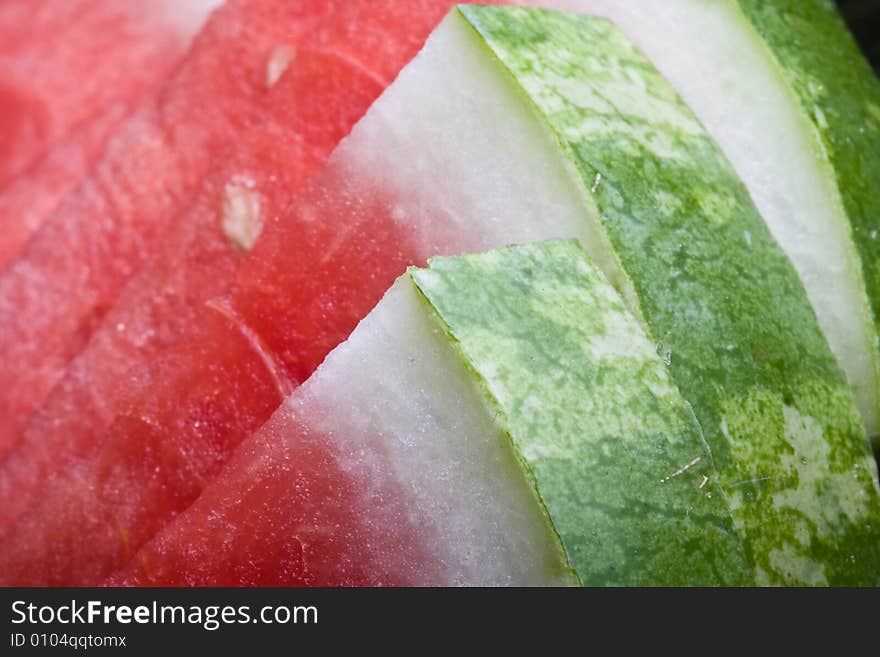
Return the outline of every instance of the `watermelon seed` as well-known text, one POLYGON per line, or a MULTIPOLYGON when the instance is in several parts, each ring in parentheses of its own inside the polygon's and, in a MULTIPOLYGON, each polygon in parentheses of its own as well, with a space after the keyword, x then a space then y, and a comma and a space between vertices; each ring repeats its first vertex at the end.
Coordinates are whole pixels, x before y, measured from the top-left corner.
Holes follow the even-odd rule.
POLYGON ((253 181, 235 179, 226 184, 222 204, 222 212, 221 225, 224 234, 234 248, 247 251, 253 248, 262 230, 262 222, 260 214, 260 197, 253 189, 253 181))
POLYGON ((275 47, 271 52, 267 61, 266 68, 266 84, 269 89, 280 79, 289 66, 292 60, 295 58, 296 52, 292 46, 286 44, 275 47))

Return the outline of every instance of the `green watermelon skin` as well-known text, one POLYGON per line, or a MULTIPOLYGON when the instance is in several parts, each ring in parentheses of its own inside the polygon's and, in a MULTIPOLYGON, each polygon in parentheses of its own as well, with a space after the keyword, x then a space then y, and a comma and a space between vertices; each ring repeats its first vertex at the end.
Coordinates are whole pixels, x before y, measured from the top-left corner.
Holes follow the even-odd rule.
POLYGON ((875 323, 880 331, 880 195, 876 189, 880 177, 880 83, 849 32, 832 0, 736 0, 736 4, 766 45, 783 78, 802 109, 817 142, 817 157, 829 163, 850 223, 853 240, 861 258, 862 270, 873 311, 875 323))
POLYGON ((615 22, 642 50, 679 93, 720 146, 743 181, 773 234, 799 273, 826 339, 847 377, 868 435, 880 438, 880 354, 875 297, 877 288, 865 266, 873 257, 864 250, 874 228, 857 229, 860 199, 870 205, 870 187, 876 175, 866 163, 878 150, 864 139, 865 122, 857 117, 829 117, 828 108, 819 107, 815 99, 836 101, 851 114, 854 107, 875 104, 876 84, 830 3, 768 2, 739 3, 735 0, 638 0, 623 3, 616 0, 557 0, 554 6, 600 15, 615 22), (837 142, 856 152, 832 157, 819 131, 837 134, 837 142), (848 77, 848 89, 826 96, 825 78, 839 85, 848 77), (791 83, 796 77, 807 93, 799 98, 791 83), (852 194, 856 203, 845 203, 842 194, 852 194), (824 56, 827 50, 842 54, 832 59, 824 56), (809 53, 809 63, 798 54, 809 53), (852 159, 866 152, 869 158, 852 159), (848 75, 840 76, 841 65, 848 75))
POLYGON ((776 243, 726 159, 689 110, 644 57, 607 22, 547 12, 544 20, 518 20, 516 13, 543 10, 519 9, 503 12, 487 7, 459 8, 522 87, 571 162, 602 240, 587 246, 653 336, 685 398, 691 403, 714 457, 737 524, 744 535, 759 585, 874 584, 880 571, 880 500, 874 461, 845 378, 827 344, 796 272, 776 243), (642 97, 629 96, 624 110, 600 93, 585 93, 567 82, 587 68, 606 90, 613 88, 615 73, 620 69, 640 71, 642 97), (590 33, 611 46, 600 51, 590 48, 590 33), (613 258, 601 254, 609 245, 613 258))
POLYGON ((656 585, 742 585, 754 582, 742 544, 736 532, 708 450, 689 406, 684 402, 653 347, 612 288, 573 239, 518 246, 470 256, 432 258, 427 269, 410 269, 411 278, 430 304, 451 344, 481 387, 492 414, 503 429, 562 546, 571 567, 582 583, 593 586, 656 585))

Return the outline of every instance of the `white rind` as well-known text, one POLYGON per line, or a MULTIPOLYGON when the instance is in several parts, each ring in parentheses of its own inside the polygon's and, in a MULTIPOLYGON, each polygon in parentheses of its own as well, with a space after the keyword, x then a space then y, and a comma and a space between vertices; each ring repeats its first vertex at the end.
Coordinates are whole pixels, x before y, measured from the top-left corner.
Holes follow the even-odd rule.
POLYGON ((284 410, 333 441, 333 452, 341 469, 358 477, 367 472, 373 487, 400 490, 412 520, 437 556, 439 572, 420 585, 560 585, 576 583, 566 567, 558 539, 501 430, 494 421, 481 390, 450 345, 429 305, 422 299, 408 276, 403 276, 387 293, 381 302, 286 403, 284 410))
POLYGON ((638 304, 597 216, 594 203, 586 198, 580 180, 556 139, 512 77, 460 15, 453 11, 430 36, 421 53, 405 68, 336 150, 329 163, 338 169, 340 182, 355 198, 377 188, 396 196, 392 216, 406 226, 407 233, 413 233, 422 256, 483 251, 501 246, 568 237, 577 238, 609 280, 629 301, 630 310, 638 314, 638 304))

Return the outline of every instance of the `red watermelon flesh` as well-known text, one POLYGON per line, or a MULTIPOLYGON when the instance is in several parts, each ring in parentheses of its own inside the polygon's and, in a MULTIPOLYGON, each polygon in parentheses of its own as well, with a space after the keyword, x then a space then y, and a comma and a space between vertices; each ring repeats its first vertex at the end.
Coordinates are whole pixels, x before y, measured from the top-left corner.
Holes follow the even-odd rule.
POLYGON ((236 453, 219 481, 170 526, 147 545, 127 567, 104 583, 115 586, 206 586, 403 586, 441 580, 442 559, 432 551, 431 544, 411 519, 402 500, 407 499, 387 481, 362 468, 340 467, 333 441, 300 420, 279 412, 236 453), (187 541, 191 549, 181 549, 180 541, 187 541))
MULTIPOLYGON (((417 49, 429 29, 449 3, 425 0, 418 6, 387 1, 290 3, 279 0, 235 0, 216 12, 195 43, 184 65, 162 90, 156 103, 126 122, 109 143, 106 153, 89 176, 65 199, 0 278, 0 358, 5 365, 0 375, 0 413, 5 419, 0 438, 0 452, 5 452, 19 435, 23 425, 61 377, 69 361, 83 348, 126 282, 167 238, 190 204, 202 181, 215 169, 247 128, 266 121, 267 61, 279 46, 303 44, 322 50, 350 64, 350 74, 360 89, 363 77, 387 82, 417 49), (413 27, 413 14, 426 23, 424 28, 413 27)), ((340 108, 363 99, 346 94, 324 109, 326 117, 350 114, 340 108)))
POLYGON ((0 187, 35 164, 57 141, 74 131, 89 135, 88 123, 94 121, 111 124, 90 137, 96 140, 90 145, 96 148, 121 116, 147 98, 170 71, 216 0, 194 0, 146 2, 120 2, 116 0, 7 0, 0 5, 0 187))
MULTIPOLYGON (((234 298, 210 300, 190 326, 191 341, 181 342, 119 382, 128 394, 116 404, 115 419, 85 457, 70 461, 41 486, 34 504, 13 523, 0 543, 0 582, 15 585, 90 585, 124 565, 155 532, 198 497, 204 485, 214 477, 241 441, 262 425, 299 379, 316 367, 330 349, 343 340, 396 276, 403 271, 405 254, 413 252, 394 221, 378 213, 343 233, 329 258, 325 248, 336 237, 333 225, 317 220, 304 231, 301 222, 272 221, 259 244, 278 244, 278 248, 257 249, 270 261, 282 257, 289 269, 273 268, 274 283, 290 291, 291 306, 297 306, 297 320, 288 333, 288 349, 280 350, 253 330, 257 317, 240 314, 234 298), (357 234, 366 229, 373 233, 368 245, 357 234), (344 266, 353 256, 361 265, 344 266)), ((328 486, 351 487, 342 475, 327 470, 328 486)), ((264 263, 256 260, 250 272, 264 282, 264 263)), ((318 472, 325 466, 315 463, 303 466, 318 472)), ((267 313, 277 313, 277 302, 265 308, 267 313)), ((315 489, 315 500, 320 500, 324 492, 315 489)), ((25 460, 18 467, 26 471, 25 460)))
POLYGON ((213 428, 215 417, 233 417, 243 432, 255 426, 250 413, 270 413, 281 397, 261 361, 251 358, 251 346, 244 336, 229 330, 220 343, 197 339, 153 364, 153 369, 136 374, 142 385, 142 395, 126 400, 135 412, 120 415, 108 430, 106 439, 90 460, 70 465, 63 475, 46 484, 40 506, 20 518, 13 534, 3 541, 0 577, 4 583, 20 585, 71 585, 96 583, 130 558, 140 544, 162 526, 169 515, 187 507, 222 463, 232 446, 217 443, 213 428), (182 366, 180 378, 161 382, 178 396, 174 404, 153 403, 149 396, 152 372, 170 369, 167 360, 174 360, 182 366), (131 442, 113 441, 118 434, 137 438, 131 442), (211 367, 199 368, 210 357, 211 367), (90 495, 84 494, 84 485, 93 489, 90 495), (190 417, 171 412, 183 409, 190 417))
MULTIPOLYGON (((351 65, 330 53, 301 48, 294 65, 276 82, 267 99, 265 120, 252 128, 222 159, 214 174, 206 181, 194 205, 169 235, 161 251, 128 284, 116 305, 108 312, 90 340, 89 346, 73 361, 67 373, 29 423, 0 466, 0 497, 9 501, 0 508, 0 527, 6 527, 30 502, 50 472, 86 451, 110 424, 120 399, 126 394, 126 376, 137 364, 149 364, 177 341, 192 341, 193 330, 206 313, 204 302, 225 292, 238 263, 247 255, 238 235, 224 231, 223 219, 252 209, 240 204, 257 203, 252 220, 269 224, 289 203, 289 190, 297 187, 307 172, 318 167, 325 155, 346 132, 382 88, 371 78, 352 74, 351 65), (340 107, 330 120, 322 119, 326 106, 338 104, 341 96, 347 97, 349 107, 340 107)), ((165 385, 159 377, 154 384, 165 385)))
MULTIPOLYGON (((288 286, 280 278, 271 284, 281 286, 299 312, 299 340, 280 351, 249 327, 261 321, 230 310, 237 293, 227 300, 205 298, 205 291, 218 290, 214 265, 202 274, 205 288, 191 290, 198 302, 177 323, 165 315, 158 327, 177 326, 170 333, 192 341, 177 345, 164 357, 138 359, 150 365, 134 369, 130 384, 108 375, 106 386, 118 401, 103 408, 118 417, 86 457, 75 464, 64 463, 66 449, 87 449, 100 434, 93 425, 72 438, 69 431, 59 431, 51 442, 34 441, 36 460, 23 451, 19 460, 10 460, 4 471, 30 494, 43 483, 33 484, 48 468, 62 472, 42 492, 34 507, 10 528, 2 553, 8 566, 3 580, 19 582, 76 583, 94 581, 94 574, 118 567, 122 548, 134 550, 162 519, 171 517, 197 495, 173 495, 154 504, 150 497, 141 509, 137 495, 126 495, 132 506, 123 513, 118 499, 98 492, 124 489, 132 473, 95 466, 112 460, 101 454, 137 451, 161 434, 167 450, 179 449, 195 467, 206 463, 205 478, 238 441, 263 422, 292 382, 303 380, 369 309, 390 281, 399 273, 412 250, 394 222, 380 214, 374 219, 364 215, 362 227, 351 223, 345 230, 317 221, 306 232, 298 225, 290 234, 284 221, 269 219, 255 250, 247 255, 240 280, 245 287, 283 273, 276 270, 279 257, 294 267, 289 274, 300 283, 308 271, 308 284, 288 286), (266 372, 276 386, 265 397, 265 406, 240 396, 236 375, 219 376, 208 349, 203 352, 202 367, 196 368, 188 354, 192 344, 210 344, 221 350, 230 337, 246 336, 253 349, 234 365, 266 372), (199 376, 210 377, 212 395, 230 403, 205 415, 205 399, 186 392, 199 376), (72 530, 93 524, 124 529, 106 537, 106 544, 72 530), (307 304, 324 288, 342 295, 334 307, 307 304), (69 545, 62 555, 36 561, 34 556, 60 540, 69 545), (366 278, 361 268, 346 269, 346 260, 354 253, 365 262, 374 262, 366 278), (42 522, 49 514, 56 518, 60 507, 67 522, 42 522), (357 231, 367 230, 372 238, 364 245, 357 231), (199 442, 186 439, 193 431, 204 438, 199 442), (113 484, 106 477, 121 477, 113 484)), ((389 79, 419 47, 419 41, 449 8, 449 2, 426 3, 421 14, 425 23, 420 35, 408 11, 379 11, 378 3, 348 3, 334 15, 338 29, 386 35, 379 49, 361 37, 358 47, 397 60, 393 67, 387 59, 378 75, 389 79), (395 57, 388 31, 396 24, 402 30, 395 57), (382 27, 370 28, 377 20, 382 27)), ((71 425, 88 416, 77 403, 79 399, 99 409, 103 400, 89 401, 91 389, 87 383, 81 397, 66 396, 67 407, 74 414, 71 425)), ((106 335, 129 332, 127 323, 105 323, 106 335)), ((145 485, 166 473, 150 472, 145 485)), ((216 202, 209 213, 216 229, 216 202)), ((47 415, 44 426, 54 425, 55 419, 47 415)), ((21 489, 13 487, 15 498, 21 497, 21 489)), ((197 252, 208 258, 210 249, 197 252)), ((177 479, 173 468, 166 476, 177 479)), ((151 280, 154 290, 164 289, 151 280)), ((96 424, 106 429, 101 417, 96 424)))
POLYGON ((19 253, 25 244, 57 206, 61 199, 86 173, 98 157, 108 138, 129 113, 127 106, 116 104, 99 116, 85 122, 53 145, 49 152, 23 174, 13 177, 0 192, 0 230, 4 236, 0 244, 0 272, 19 253))

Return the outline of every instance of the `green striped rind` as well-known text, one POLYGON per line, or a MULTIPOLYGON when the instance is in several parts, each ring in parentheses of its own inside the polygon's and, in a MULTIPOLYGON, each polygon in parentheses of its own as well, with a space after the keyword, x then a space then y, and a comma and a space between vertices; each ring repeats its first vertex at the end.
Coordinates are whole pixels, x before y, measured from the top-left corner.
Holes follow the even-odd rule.
POLYGON ((590 585, 729 585, 749 583, 751 573, 698 426, 651 344, 609 283, 588 261, 586 255, 574 239, 513 247, 478 255, 433 258, 427 270, 410 269, 411 277, 437 315, 464 362, 482 384, 497 420, 507 435, 561 539, 568 560, 583 583, 590 585))
POLYGON ((648 328, 702 426, 754 566, 756 582, 770 584, 874 584, 880 571, 880 503, 874 463, 846 382, 820 330, 799 277, 770 234, 733 169, 687 107, 651 65, 611 23, 600 19, 526 8, 460 7, 460 11, 514 78, 562 146, 584 191, 585 217, 596 216, 624 274, 611 277, 648 328))
POLYGON ((818 157, 830 163, 849 220, 855 245, 861 259, 862 270, 873 311, 876 331, 880 331, 880 158, 880 83, 849 33, 831 0, 728 0, 738 7, 765 44, 782 77, 799 103, 816 139, 818 157))

